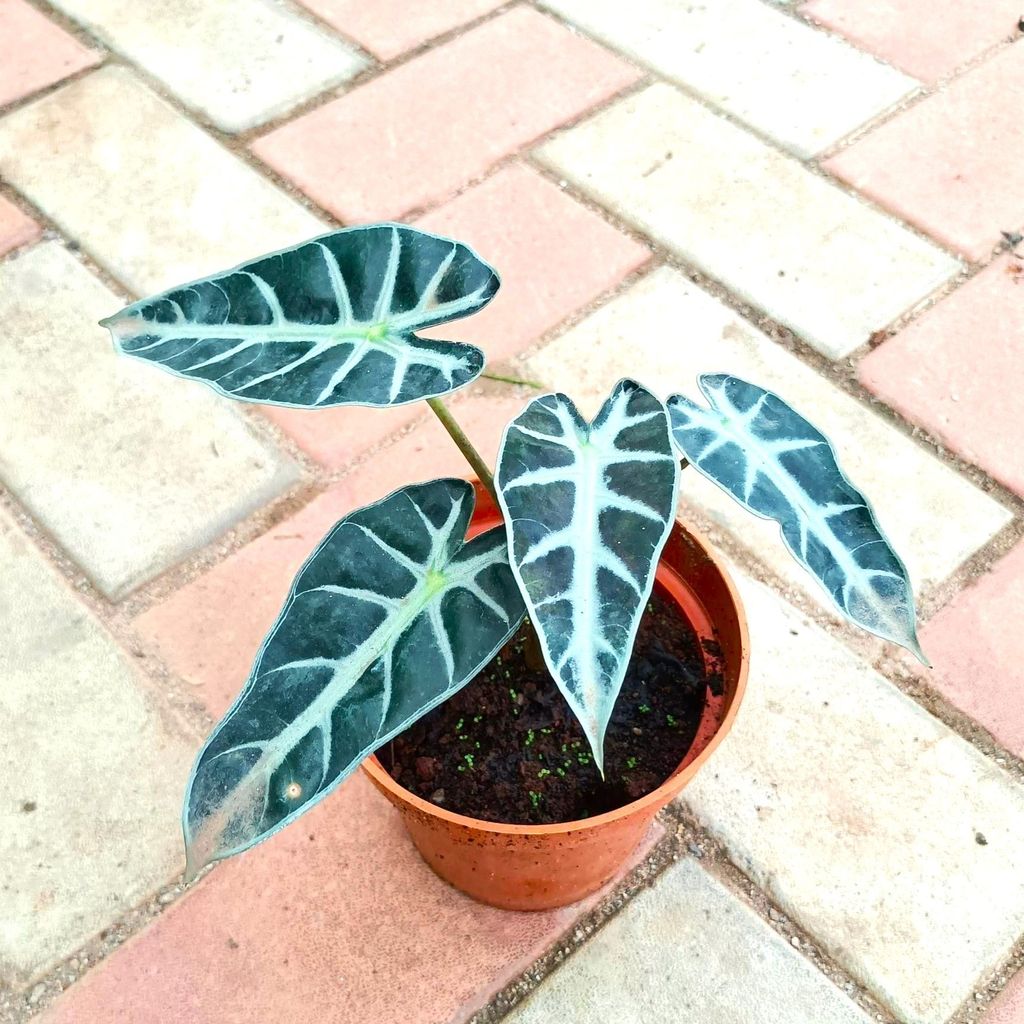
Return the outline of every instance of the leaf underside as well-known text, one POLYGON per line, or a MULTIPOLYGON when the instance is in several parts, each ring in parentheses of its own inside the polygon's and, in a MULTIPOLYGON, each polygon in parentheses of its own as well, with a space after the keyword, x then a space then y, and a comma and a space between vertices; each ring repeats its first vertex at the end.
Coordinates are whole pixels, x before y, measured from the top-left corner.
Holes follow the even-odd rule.
POLYGON ((679 394, 668 399, 674 441, 681 452, 701 472, 754 514, 777 521, 790 553, 819 581, 842 614, 868 631, 906 647, 928 664, 917 640, 913 593, 905 566, 884 535, 865 496, 845 477, 829 439, 777 395, 726 373, 701 375, 698 382, 711 407, 704 407, 679 394))
POLYGON ((279 618, 262 645, 244 690, 201 750, 186 792, 183 823, 190 876, 207 863, 240 852, 273 834, 331 792, 368 755, 472 679, 516 630, 525 610, 509 565, 504 529, 497 527, 465 543, 464 537, 474 505, 472 486, 461 480, 441 479, 400 489, 380 501, 347 515, 323 539, 296 577, 279 618))
POLYGON ((603 737, 625 674, 639 622, 652 589, 657 561, 673 524, 679 467, 671 443, 666 410, 657 398, 633 381, 620 381, 591 425, 586 423, 565 394, 546 395, 532 401, 506 429, 498 462, 497 485, 509 535, 514 570, 525 596, 529 615, 538 629, 546 664, 588 737, 599 769, 603 771, 603 737))
POLYGON ((161 366, 179 376, 203 382, 227 397, 250 402, 306 408, 346 405, 393 406, 447 393, 472 381, 483 369, 484 354, 472 345, 418 338, 413 332, 471 314, 491 300, 500 284, 496 272, 463 244, 402 225, 381 224, 336 231, 136 303, 105 320, 118 351, 161 366))

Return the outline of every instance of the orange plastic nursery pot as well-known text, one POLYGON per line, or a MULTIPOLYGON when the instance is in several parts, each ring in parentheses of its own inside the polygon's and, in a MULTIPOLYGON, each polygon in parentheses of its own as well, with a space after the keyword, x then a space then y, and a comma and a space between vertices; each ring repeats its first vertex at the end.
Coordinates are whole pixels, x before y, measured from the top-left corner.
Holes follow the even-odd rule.
MULTIPOLYGON (((656 574, 655 586, 687 619, 703 643, 708 668, 720 674, 723 684, 719 697, 708 690, 704 711, 692 746, 672 775, 646 796, 603 814, 586 819, 546 825, 524 825, 493 822, 454 813, 428 802, 399 785, 373 755, 361 766, 374 784, 399 811, 410 837, 427 864, 444 880, 481 902, 507 909, 540 910, 568 905, 599 889, 615 875, 641 841, 657 812, 671 801, 695 775, 730 730, 744 695, 749 661, 749 641, 745 616, 737 593, 722 564, 700 534, 677 521, 663 551, 656 574)), ((500 524, 502 516, 488 493, 477 484, 477 504, 469 532, 470 537, 500 524)))

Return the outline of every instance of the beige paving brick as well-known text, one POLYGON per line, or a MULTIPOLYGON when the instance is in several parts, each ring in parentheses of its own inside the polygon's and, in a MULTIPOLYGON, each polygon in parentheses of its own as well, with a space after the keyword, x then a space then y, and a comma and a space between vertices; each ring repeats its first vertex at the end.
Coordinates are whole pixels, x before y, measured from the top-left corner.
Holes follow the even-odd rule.
POLYGON ((172 877, 181 867, 180 800, 196 741, 161 711, 125 655, 58 579, 25 537, 4 514, 0 519, 0 716, 3 725, 0 770, 4 783, 0 804, 0 987, 26 985, 172 877))
POLYGON ((601 931, 542 983, 538 990, 508 1018, 509 1024, 550 1024, 554 1021, 589 1021, 622 1024, 800 1024, 868 1024, 869 1018, 738 898, 689 859, 670 867, 651 889, 644 890, 601 931))
POLYGON ((244 419, 224 401, 205 389, 114 353, 106 333, 96 322, 123 303, 56 242, 47 242, 0 266, 0 322, 5 340, 0 352, 0 478, 105 593, 113 599, 170 566, 285 489, 297 478, 296 465, 255 437, 244 419))
POLYGON ((319 220, 239 160, 120 67, 106 67, 0 119, 0 173, 58 223, 62 229, 129 288, 141 296, 232 266, 247 258, 294 243, 325 230, 319 220))
POLYGON ((687 805, 725 843, 734 862, 906 1024, 942 1024, 973 991, 978 979, 1006 956, 1024 927, 1024 790, 998 767, 761 585, 741 577, 738 581, 750 624, 752 655, 748 693, 732 733, 683 796, 687 805))
POLYGON ((85 26, 102 41, 161 80, 173 94, 226 131, 238 133, 280 115, 317 94, 350 79, 366 66, 366 61, 339 40, 272 0, 176 0, 172 4, 156 0, 54 0, 54 6, 85 26))
POLYGON ((623 100, 542 146, 537 153, 541 160, 628 221, 790 327, 821 352, 835 359, 846 355, 957 272, 958 262, 902 227, 667 84, 659 83, 623 100))
MULTIPOLYGON (((677 391, 703 402, 695 380, 701 372, 731 372, 779 393, 835 440, 845 470, 872 501, 882 524, 907 565, 917 592, 942 580, 1008 522, 1012 514, 861 403, 843 392, 678 272, 660 267, 530 358, 524 375, 571 394, 592 414, 617 380, 625 374, 637 377, 664 397, 677 391)), ((777 524, 750 515, 718 487, 695 472, 687 471, 681 481, 682 502, 703 510, 771 568, 832 608, 826 592, 794 561, 782 542, 777 524)))
POLYGON ((542 0, 543 5, 613 47, 624 51, 668 79, 696 92, 707 101, 802 156, 819 152, 894 105, 920 86, 915 80, 839 40, 769 6, 761 0, 717 0, 695 4, 692 0, 635 0, 627 5, 619 0, 542 0))

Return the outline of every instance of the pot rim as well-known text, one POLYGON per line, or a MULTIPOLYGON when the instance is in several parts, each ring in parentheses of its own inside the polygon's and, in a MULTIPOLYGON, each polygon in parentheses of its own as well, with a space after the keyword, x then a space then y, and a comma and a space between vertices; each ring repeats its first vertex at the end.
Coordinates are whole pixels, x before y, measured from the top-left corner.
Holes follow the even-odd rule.
POLYGON ((722 559, 712 548, 702 533, 677 517, 676 522, 698 545, 720 574, 737 613, 741 654, 734 696, 729 703, 720 725, 703 750, 683 769, 677 768, 662 784, 641 798, 594 817, 542 825, 526 825, 483 820, 444 809, 418 796, 396 782, 373 753, 363 761, 361 767, 378 786, 422 813, 463 828, 503 835, 530 836, 546 836, 576 832, 600 827, 651 808, 658 809, 666 805, 682 787, 681 777, 691 778, 717 748, 731 729, 746 691, 750 658, 748 625, 738 591, 722 559))

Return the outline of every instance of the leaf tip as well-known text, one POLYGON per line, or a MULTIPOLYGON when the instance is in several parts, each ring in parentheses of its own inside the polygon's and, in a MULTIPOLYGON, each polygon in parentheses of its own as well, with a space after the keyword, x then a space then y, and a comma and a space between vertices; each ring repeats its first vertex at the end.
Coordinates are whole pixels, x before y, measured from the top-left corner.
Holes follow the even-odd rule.
POLYGON ((606 779, 605 772, 603 743, 606 724, 598 721, 595 717, 576 714, 590 747, 594 762, 602 780, 606 779))
POLYGON ((929 669, 933 667, 932 663, 923 650, 915 634, 905 646, 918 660, 923 666, 929 669))
POLYGON ((123 329, 124 319, 122 313, 116 313, 98 321, 98 325, 109 332, 112 343, 117 350, 121 351, 121 343, 124 338, 124 333, 123 329))
POLYGON ((185 845, 185 850, 186 862, 183 877, 183 884, 187 886, 192 883, 210 862, 186 838, 185 845))

